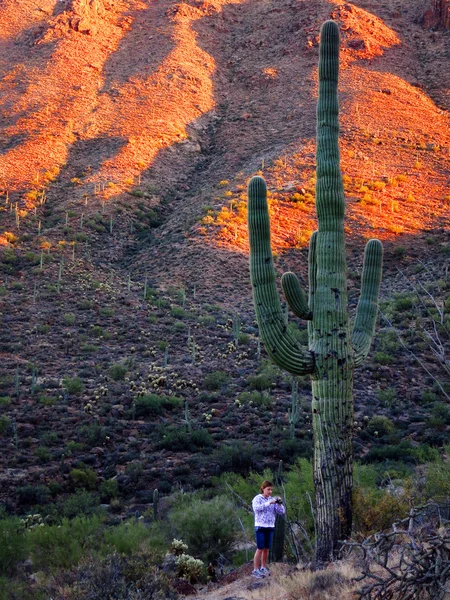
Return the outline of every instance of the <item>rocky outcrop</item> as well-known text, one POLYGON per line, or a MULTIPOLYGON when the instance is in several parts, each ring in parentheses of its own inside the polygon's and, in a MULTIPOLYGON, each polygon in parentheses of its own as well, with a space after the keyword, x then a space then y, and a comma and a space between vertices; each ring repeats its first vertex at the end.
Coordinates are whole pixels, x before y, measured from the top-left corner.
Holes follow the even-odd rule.
POLYGON ((105 14, 106 10, 105 3, 101 0, 73 0, 72 7, 72 11, 74 15, 70 20, 70 27, 76 31, 87 34, 94 34, 98 31, 99 21, 105 14))
POLYGON ((450 0, 428 0, 427 7, 422 17, 422 23, 424 27, 428 29, 435 28, 439 28, 450 29, 450 0))

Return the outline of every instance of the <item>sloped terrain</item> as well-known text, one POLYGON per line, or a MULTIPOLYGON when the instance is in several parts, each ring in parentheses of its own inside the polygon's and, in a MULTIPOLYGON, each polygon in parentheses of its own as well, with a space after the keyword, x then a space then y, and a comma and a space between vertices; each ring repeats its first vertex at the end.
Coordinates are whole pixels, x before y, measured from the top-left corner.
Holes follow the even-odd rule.
POLYGON ((338 20, 342 30, 341 111, 341 154, 348 204, 349 281, 352 309, 356 304, 364 241, 373 236, 384 240, 386 251, 382 309, 411 345, 404 349, 385 321, 371 361, 356 375, 356 455, 363 457, 374 440, 365 428, 370 417, 382 413, 395 419, 399 439, 440 446, 449 432, 445 416, 434 433, 430 406, 447 398, 449 375, 425 338, 437 330, 445 365, 449 326, 432 302, 448 311, 449 119, 447 32, 425 30, 420 23, 423 3, 284 0, 127 1, 15 2, 7 0, 0 5, 1 125, 0 181, 2 189, 0 220, 2 325, 1 330, 1 498, 14 506, 27 503, 18 488, 52 484, 55 495, 76 489, 70 470, 80 465, 95 470, 100 482, 118 475, 122 493, 137 503, 147 504, 155 487, 167 493, 175 484, 191 485, 228 468, 256 468, 311 451, 307 381, 301 384, 302 412, 296 427, 297 443, 290 441, 291 382, 267 365, 257 380, 254 376, 261 363, 248 279, 245 188, 248 177, 258 172, 266 178, 271 194, 273 241, 279 270, 292 269, 306 277, 306 245, 315 226, 314 203, 316 69, 320 23, 329 17, 338 20), (161 403, 139 399, 150 392, 167 398, 161 403), (227 453, 225 441, 234 444, 243 462, 227 453), (190 421, 197 434, 176 435, 190 421), (426 369, 415 361, 410 350, 415 350, 426 369))

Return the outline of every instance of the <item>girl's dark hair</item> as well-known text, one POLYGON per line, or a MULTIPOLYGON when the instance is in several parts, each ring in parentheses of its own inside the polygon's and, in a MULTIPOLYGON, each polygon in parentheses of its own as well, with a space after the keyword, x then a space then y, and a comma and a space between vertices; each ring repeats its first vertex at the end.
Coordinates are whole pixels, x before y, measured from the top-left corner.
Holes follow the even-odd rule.
POLYGON ((266 480, 261 484, 260 489, 261 493, 263 493, 264 489, 270 487, 274 488, 274 484, 270 481, 266 480))

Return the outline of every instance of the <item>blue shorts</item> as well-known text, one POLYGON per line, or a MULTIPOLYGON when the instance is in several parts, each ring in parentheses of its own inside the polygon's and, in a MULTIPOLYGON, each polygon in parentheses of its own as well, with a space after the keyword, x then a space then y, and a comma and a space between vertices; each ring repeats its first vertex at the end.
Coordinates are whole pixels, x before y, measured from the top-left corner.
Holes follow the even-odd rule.
POLYGON ((257 548, 261 550, 265 549, 269 549, 271 548, 274 532, 274 527, 255 527, 255 531, 257 548))

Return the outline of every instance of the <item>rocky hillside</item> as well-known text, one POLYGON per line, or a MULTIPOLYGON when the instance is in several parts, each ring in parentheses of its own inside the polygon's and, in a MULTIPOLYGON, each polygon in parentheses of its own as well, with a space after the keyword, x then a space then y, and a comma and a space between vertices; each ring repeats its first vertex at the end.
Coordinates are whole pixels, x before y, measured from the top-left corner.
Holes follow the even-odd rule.
POLYGON ((288 268, 306 276, 306 245, 315 226, 314 191, 318 37, 321 22, 331 17, 341 24, 341 155, 347 198, 347 237, 352 308, 356 305, 363 244, 368 237, 380 237, 386 248, 383 292, 385 321, 370 363, 356 375, 356 454, 364 458, 375 439, 366 423, 378 413, 394 419, 398 439, 440 446, 447 437, 448 421, 439 405, 448 400, 448 365, 449 157, 449 107, 448 32, 426 2, 309 0, 154 0, 42 0, 5 0, 0 7, 1 54, 0 255, 1 296, 0 369, 1 499, 15 507, 36 500, 36 493, 70 493, 80 484, 70 475, 75 467, 94 471, 98 482, 117 476, 123 492, 138 503, 149 503, 153 487, 168 492, 175 484, 192 485, 192 475, 207 477, 230 468, 246 470, 311 452, 307 382, 300 382, 301 411, 292 441, 288 413, 292 400, 290 380, 261 361, 248 278, 245 187, 249 176, 258 172, 266 178, 271 194, 273 241, 280 272, 288 268), (22 489, 35 486, 31 501, 22 489))

